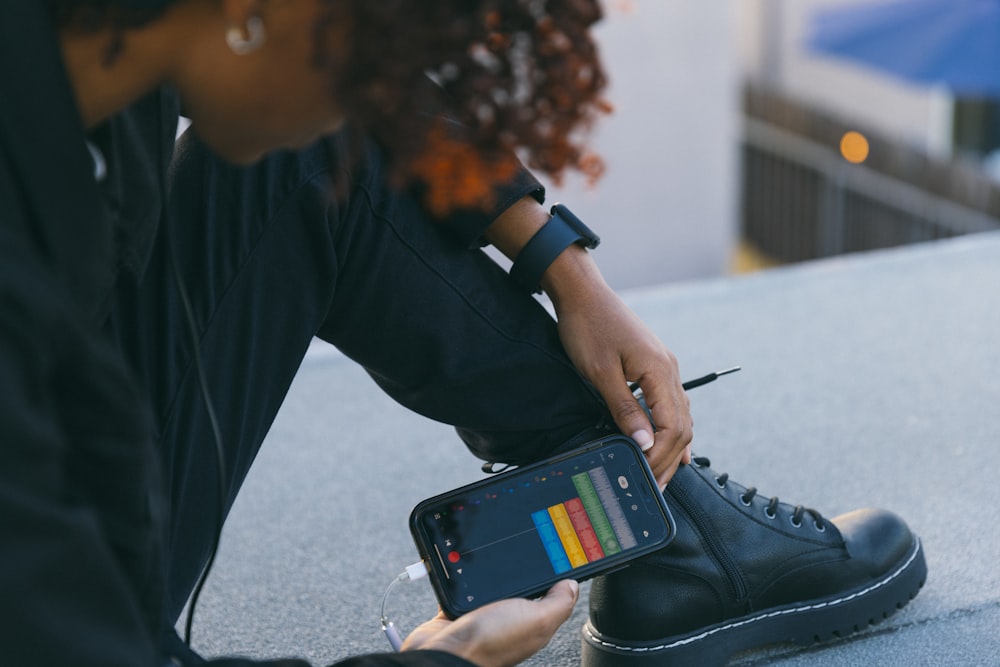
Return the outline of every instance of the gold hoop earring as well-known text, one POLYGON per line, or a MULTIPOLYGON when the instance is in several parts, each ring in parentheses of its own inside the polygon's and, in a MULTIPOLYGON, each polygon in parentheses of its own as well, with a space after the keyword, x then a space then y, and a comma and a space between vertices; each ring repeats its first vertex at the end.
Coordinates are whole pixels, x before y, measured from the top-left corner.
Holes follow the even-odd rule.
POLYGON ((245 30, 246 36, 239 26, 232 25, 226 30, 225 37, 228 46, 236 55, 247 55, 257 50, 264 44, 266 37, 263 21, 258 16, 252 16, 247 19, 245 30))

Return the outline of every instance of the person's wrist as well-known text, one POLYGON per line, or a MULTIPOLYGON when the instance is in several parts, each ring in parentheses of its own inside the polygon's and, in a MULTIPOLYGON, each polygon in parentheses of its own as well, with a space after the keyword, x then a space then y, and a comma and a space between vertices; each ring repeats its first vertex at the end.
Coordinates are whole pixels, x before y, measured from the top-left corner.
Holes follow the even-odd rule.
POLYGON ((514 259, 510 272, 511 278, 525 291, 535 293, 543 291, 540 280, 551 264, 571 245, 592 249, 599 245, 600 239, 590 228, 563 204, 557 203, 550 210, 551 215, 545 222, 522 247, 514 259))
POLYGON ((593 299, 602 289, 607 289, 607 285, 592 255, 584 248, 576 244, 572 244, 559 254, 542 275, 541 280, 541 287, 552 302, 557 312, 566 304, 577 303, 593 299))

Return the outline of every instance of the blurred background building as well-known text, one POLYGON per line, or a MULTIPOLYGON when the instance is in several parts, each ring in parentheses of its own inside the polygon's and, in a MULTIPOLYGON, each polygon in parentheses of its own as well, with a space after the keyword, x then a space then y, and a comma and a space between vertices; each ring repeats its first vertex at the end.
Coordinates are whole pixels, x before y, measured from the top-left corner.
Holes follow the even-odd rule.
MULTIPOLYGON (((887 3, 876 0, 606 0, 607 19, 597 32, 611 81, 608 96, 617 110, 600 124, 591 143, 607 162, 607 175, 593 188, 573 178, 550 190, 550 200, 563 200, 598 229, 606 241, 595 257, 616 289, 718 275, 731 271, 918 242, 1000 228, 1000 187, 991 173, 1000 143, 1000 109, 991 97, 957 95, 947 86, 914 82, 844 58, 820 53, 806 46, 822 12, 887 3)), ((957 3, 1000 4, 997 0, 951 0, 957 3)))

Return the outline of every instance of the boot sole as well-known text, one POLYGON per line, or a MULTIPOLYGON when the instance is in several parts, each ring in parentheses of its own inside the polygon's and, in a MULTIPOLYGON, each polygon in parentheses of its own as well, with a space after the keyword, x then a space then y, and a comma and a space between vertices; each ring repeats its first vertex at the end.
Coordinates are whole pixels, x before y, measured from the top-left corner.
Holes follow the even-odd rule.
POLYGON ((686 634, 645 642, 623 641, 602 635, 588 620, 583 630, 581 667, 666 667, 691 665, 724 666, 733 655, 741 651, 772 644, 791 642, 800 645, 808 645, 846 636, 882 621, 900 609, 916 596, 926 579, 926 565, 920 541, 915 539, 913 546, 890 573, 880 579, 848 592, 758 612, 686 634))

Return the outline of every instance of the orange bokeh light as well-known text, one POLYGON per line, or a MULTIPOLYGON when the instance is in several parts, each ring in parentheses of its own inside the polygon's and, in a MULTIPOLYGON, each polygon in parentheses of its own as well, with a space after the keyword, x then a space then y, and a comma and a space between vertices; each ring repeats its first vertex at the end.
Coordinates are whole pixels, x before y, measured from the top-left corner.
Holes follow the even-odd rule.
POLYGON ((866 137, 858 131, 848 131, 843 136, 840 143, 840 148, 842 156, 848 161, 855 164, 859 164, 865 161, 869 154, 869 143, 866 137))

